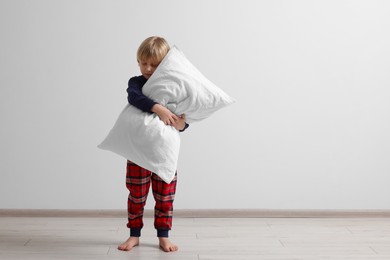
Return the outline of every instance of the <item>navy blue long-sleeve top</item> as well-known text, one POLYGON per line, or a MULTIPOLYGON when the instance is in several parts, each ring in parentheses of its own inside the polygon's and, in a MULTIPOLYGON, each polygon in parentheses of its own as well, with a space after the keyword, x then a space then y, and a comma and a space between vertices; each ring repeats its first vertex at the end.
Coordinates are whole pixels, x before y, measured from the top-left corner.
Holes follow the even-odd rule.
MULTIPOLYGON (((136 76, 129 79, 128 84, 127 92, 128 94, 128 102, 132 105, 145 112, 153 113, 151 110, 154 105, 158 103, 143 94, 142 89, 147 80, 143 75, 139 75, 141 76, 136 76)), ((185 127, 181 132, 185 130, 189 125, 185 122, 185 127)))

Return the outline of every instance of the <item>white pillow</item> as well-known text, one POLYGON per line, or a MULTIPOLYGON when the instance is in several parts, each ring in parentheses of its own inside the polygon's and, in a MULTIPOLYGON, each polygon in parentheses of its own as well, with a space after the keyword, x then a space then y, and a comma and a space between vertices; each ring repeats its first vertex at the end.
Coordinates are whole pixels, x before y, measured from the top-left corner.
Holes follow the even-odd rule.
POLYGON ((142 167, 155 173, 167 183, 171 182, 175 175, 180 147, 180 138, 179 133, 174 127, 165 125, 156 114, 146 113, 131 105, 127 105, 120 114, 114 126, 105 139, 98 147, 101 149, 108 150, 120 155, 142 167))
MULTIPOLYGON (((105 139, 98 147, 118 154, 146 169, 150 170, 162 178, 165 182, 170 183, 174 177, 176 172, 180 146, 180 138, 179 133, 174 127, 165 125, 157 115, 144 112, 128 104, 120 114, 114 126, 105 139)), ((142 88, 144 94, 169 109, 177 115, 186 114, 186 121, 190 123, 207 118, 214 112, 234 102, 228 95, 203 76, 186 58, 182 52, 174 45, 142 88)))
POLYGON ((185 114, 187 123, 203 120, 216 111, 234 102, 232 98, 210 81, 194 66, 175 45, 171 49, 142 88, 144 94, 162 105, 168 108, 177 115, 185 114))

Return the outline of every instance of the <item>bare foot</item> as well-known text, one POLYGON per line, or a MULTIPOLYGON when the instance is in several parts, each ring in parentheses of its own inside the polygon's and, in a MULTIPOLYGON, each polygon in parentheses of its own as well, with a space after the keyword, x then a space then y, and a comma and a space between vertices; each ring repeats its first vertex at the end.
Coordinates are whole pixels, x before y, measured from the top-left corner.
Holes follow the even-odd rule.
POLYGON ((129 237, 125 242, 118 246, 118 249, 124 251, 129 251, 134 247, 139 245, 139 237, 129 237))
POLYGON ((159 244, 161 249, 165 252, 173 252, 178 250, 178 246, 174 244, 167 238, 163 237, 159 237, 159 244))

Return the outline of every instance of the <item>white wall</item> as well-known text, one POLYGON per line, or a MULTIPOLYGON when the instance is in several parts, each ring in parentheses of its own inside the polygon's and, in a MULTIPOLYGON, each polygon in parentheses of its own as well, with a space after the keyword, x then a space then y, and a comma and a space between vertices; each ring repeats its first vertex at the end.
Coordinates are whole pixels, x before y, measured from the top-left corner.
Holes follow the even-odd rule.
MULTIPOLYGON (((192 62, 209 78, 237 100, 236 104, 220 111, 205 121, 192 124, 182 137, 176 209, 214 208, 283 209, 390 209, 390 76, 389 1, 342 0, 332 1, 243 1, 207 0, 129 1, 1 0, 0 5, 0 107, 0 208, 89 209, 126 209, 125 160, 114 154, 95 148, 111 128, 126 101, 127 78, 139 74, 135 56, 136 48, 144 38, 153 35, 162 35, 172 44, 178 45, 192 62)), ((147 208, 154 206, 151 199, 147 208)))

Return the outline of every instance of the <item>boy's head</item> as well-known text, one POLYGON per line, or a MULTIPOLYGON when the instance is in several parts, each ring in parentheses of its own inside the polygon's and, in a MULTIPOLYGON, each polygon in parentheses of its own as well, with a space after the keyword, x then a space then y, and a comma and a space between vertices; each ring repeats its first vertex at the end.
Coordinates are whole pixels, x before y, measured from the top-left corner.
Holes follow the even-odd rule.
POLYGON ((147 80, 151 76, 159 64, 163 59, 166 55, 170 49, 169 45, 165 39, 161 37, 153 36, 144 40, 139 47, 137 53, 137 60, 142 74, 147 80))

